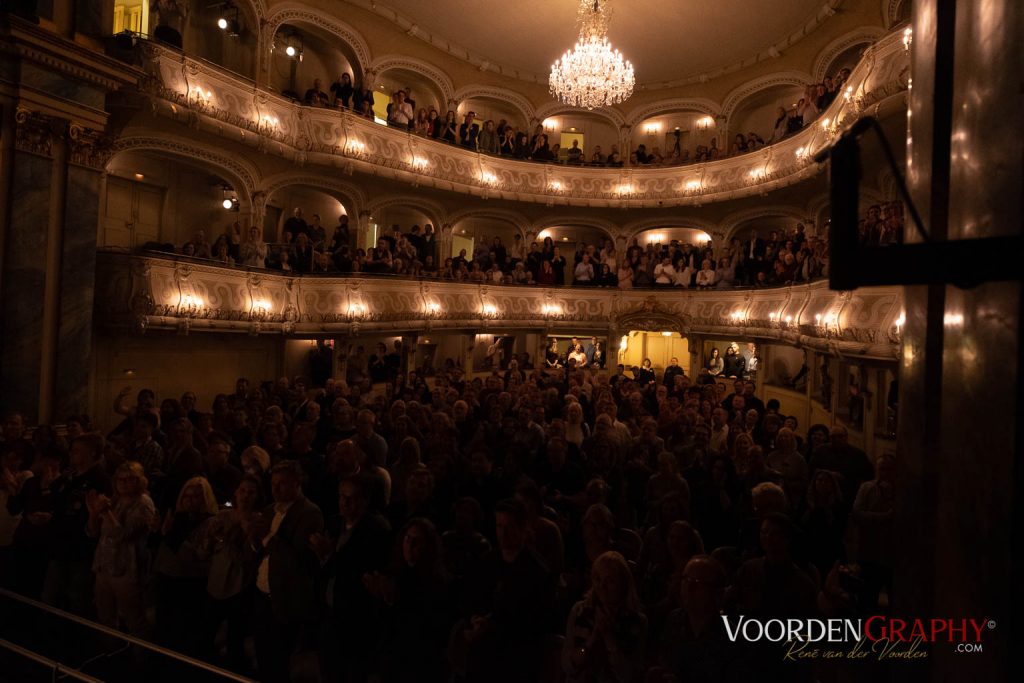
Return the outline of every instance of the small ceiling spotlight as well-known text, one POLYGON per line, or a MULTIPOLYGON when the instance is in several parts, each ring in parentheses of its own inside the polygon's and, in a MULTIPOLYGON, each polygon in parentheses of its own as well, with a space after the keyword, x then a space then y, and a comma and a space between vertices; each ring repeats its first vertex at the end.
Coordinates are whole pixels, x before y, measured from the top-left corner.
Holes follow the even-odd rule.
POLYGON ((230 211, 239 211, 239 204, 236 193, 233 190, 229 185, 222 185, 222 202, 221 204, 224 209, 230 211))
POLYGON ((217 20, 217 25, 220 30, 225 31, 230 37, 238 37, 240 32, 239 9, 229 2, 223 4, 224 5, 220 15, 217 20))

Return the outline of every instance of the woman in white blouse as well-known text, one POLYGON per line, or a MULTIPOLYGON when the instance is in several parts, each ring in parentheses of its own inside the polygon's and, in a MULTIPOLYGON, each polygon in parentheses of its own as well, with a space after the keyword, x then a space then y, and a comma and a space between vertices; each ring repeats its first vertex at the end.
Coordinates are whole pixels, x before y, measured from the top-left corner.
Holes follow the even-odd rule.
POLYGON ((240 245, 239 250, 239 258, 241 265, 251 267, 264 268, 268 251, 267 244, 261 239, 259 227, 253 226, 249 230, 249 239, 240 245))
POLYGON ((716 275, 714 270, 712 270, 710 260, 706 259, 703 262, 701 271, 697 272, 696 284, 698 288, 705 288, 713 286, 716 280, 716 275))

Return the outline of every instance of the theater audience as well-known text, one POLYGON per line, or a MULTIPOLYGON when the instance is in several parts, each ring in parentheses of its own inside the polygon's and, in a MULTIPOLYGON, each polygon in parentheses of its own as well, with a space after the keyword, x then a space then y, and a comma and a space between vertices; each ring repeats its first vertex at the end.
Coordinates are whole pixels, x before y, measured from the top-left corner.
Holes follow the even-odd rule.
POLYGON ((188 391, 180 404, 144 390, 130 406, 125 393, 117 402, 125 419, 104 441, 83 418, 70 419, 71 449, 62 451, 60 432, 9 418, 3 434, 5 509, 16 529, 14 543, 0 556, 5 584, 48 565, 45 577, 15 584, 27 593, 91 618, 267 682, 320 673, 324 680, 537 681, 560 673, 570 680, 749 680, 751 662, 768 662, 779 653, 729 649, 719 613, 767 617, 815 616, 830 607, 841 576, 855 576, 858 604, 874 606, 891 587, 893 459, 882 457, 872 478, 871 462, 840 427, 813 426, 805 436, 810 461, 805 460, 794 420, 756 398, 753 384, 738 378, 731 394, 710 375, 699 385, 677 363, 603 372, 598 361, 599 339, 555 344, 539 369, 521 354, 499 361, 486 377, 468 379, 451 363, 439 363, 431 385, 402 366, 402 349, 380 348, 372 365, 350 352, 352 380, 287 378, 256 385, 240 379, 233 391, 203 399, 188 391), (150 441, 162 445, 159 457, 146 453, 150 441), (106 476, 115 472, 115 496, 106 476))

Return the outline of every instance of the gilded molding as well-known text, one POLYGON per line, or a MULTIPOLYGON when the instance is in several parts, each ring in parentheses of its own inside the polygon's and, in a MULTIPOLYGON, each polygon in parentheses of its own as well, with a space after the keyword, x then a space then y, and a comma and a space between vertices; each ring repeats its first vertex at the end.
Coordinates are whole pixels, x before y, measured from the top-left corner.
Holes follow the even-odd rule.
POLYGON ((96 314, 99 324, 112 328, 185 330, 191 333, 243 331, 253 334, 308 335, 318 333, 353 335, 365 332, 463 331, 485 328, 616 332, 633 329, 670 330, 689 335, 710 335, 784 343, 840 355, 893 362, 899 357, 900 333, 896 325, 903 303, 901 287, 879 287, 846 292, 831 292, 827 282, 759 290, 621 290, 615 289, 519 287, 405 279, 347 277, 287 277, 281 274, 178 261, 174 258, 101 251, 98 256, 96 314))
MULTIPOLYGON (((676 167, 614 169, 542 164, 489 156, 423 138, 337 110, 299 106, 205 62, 197 62, 165 48, 150 47, 147 68, 159 81, 146 87, 157 114, 280 157, 298 165, 340 168, 348 175, 356 170, 420 186, 506 200, 600 208, 690 206, 762 194, 813 177, 822 169, 809 158, 864 112, 886 115, 906 105, 900 94, 907 88, 909 57, 897 32, 872 46, 850 76, 851 96, 836 98, 818 121, 778 143, 757 152, 703 163, 676 167)), ((809 75, 790 73, 752 81, 733 92, 727 104, 732 108, 758 89, 809 75)), ((616 125, 624 126, 625 120, 617 110, 597 110, 616 125)), ((535 112, 538 119, 565 109, 554 103, 535 112)))

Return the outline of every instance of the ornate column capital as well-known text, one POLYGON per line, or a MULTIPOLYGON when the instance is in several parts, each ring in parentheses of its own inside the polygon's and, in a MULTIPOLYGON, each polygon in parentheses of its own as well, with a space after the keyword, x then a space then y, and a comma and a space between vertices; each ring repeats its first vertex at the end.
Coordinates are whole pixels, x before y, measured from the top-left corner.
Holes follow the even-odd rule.
POLYGON ((16 131, 15 145, 18 150, 37 155, 47 157, 53 157, 53 142, 66 134, 68 124, 65 120, 52 117, 24 108, 18 108, 15 115, 16 131))
POLYGON ((113 154, 113 140, 103 132, 71 123, 68 130, 69 156, 70 163, 102 171, 113 154))

